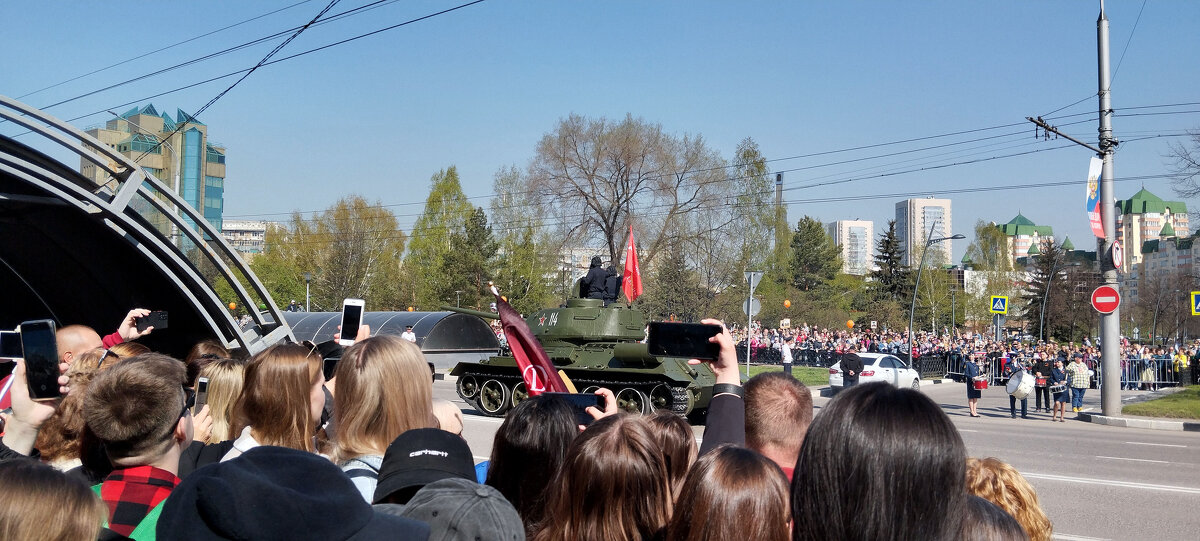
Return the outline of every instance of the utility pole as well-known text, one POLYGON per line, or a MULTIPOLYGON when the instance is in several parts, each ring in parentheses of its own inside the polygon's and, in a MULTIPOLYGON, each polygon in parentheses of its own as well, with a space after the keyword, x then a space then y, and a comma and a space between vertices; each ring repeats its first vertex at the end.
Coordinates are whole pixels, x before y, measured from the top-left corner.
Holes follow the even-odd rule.
MULTIPOLYGON (((1112 135, 1112 110, 1110 88, 1110 66, 1109 23, 1101 0, 1101 8, 1097 23, 1099 119, 1099 144, 1098 148, 1063 134, 1040 118, 1026 118, 1043 129, 1090 149, 1102 159, 1102 168, 1100 190, 1100 205, 1104 239, 1098 239, 1098 254, 1103 284, 1118 288, 1117 270, 1113 264, 1110 250, 1116 238, 1115 206, 1113 156, 1119 143, 1112 135)), ((1109 313, 1100 315, 1101 384, 1102 414, 1106 416, 1121 416, 1119 336, 1120 307, 1109 313)))

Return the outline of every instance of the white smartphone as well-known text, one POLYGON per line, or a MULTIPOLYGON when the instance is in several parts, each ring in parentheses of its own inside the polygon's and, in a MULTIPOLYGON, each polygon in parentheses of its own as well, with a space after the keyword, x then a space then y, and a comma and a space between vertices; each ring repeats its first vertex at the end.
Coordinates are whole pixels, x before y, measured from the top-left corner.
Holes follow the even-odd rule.
POLYGON ((349 346, 354 344, 362 322, 365 304, 364 300, 360 299, 351 299, 349 298, 344 300, 343 304, 339 344, 343 346, 349 346))

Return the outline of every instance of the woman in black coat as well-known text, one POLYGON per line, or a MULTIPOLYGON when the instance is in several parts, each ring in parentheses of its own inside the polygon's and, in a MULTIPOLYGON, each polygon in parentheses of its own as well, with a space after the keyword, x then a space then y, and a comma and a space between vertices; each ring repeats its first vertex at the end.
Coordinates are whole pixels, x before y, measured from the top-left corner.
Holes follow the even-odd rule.
POLYGON ((981 390, 975 388, 975 382, 982 378, 980 368, 976 360, 976 355, 972 352, 964 366, 964 378, 966 382, 968 403, 971 417, 981 417, 977 412, 977 404, 981 396, 981 390))

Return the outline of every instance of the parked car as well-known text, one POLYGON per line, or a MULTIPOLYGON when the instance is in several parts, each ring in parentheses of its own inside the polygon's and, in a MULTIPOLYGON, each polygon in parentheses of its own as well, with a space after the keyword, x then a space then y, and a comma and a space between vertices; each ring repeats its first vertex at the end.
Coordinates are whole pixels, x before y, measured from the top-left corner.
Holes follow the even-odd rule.
MULTIPOLYGON (((904 388, 919 389, 920 374, 900 359, 890 354, 876 353, 858 353, 864 366, 859 378, 859 384, 880 381, 888 382, 897 387, 904 388)), ((829 370, 829 381, 834 393, 840 391, 843 386, 843 376, 839 362, 831 366, 829 370)))

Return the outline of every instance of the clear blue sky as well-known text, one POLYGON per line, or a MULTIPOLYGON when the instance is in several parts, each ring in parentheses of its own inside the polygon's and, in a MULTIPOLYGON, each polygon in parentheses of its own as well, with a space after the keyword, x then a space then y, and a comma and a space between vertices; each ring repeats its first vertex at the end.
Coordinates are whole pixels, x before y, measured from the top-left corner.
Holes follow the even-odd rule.
MULTIPOLYGON (((468 195, 486 208, 493 175, 501 166, 526 166, 540 137, 568 113, 616 118, 631 112, 678 134, 699 134, 727 158, 743 137, 755 138, 774 169, 785 172, 789 218, 870 219, 881 229, 901 196, 870 200, 820 201, 867 194, 926 193, 952 198, 954 231, 970 235, 976 219, 1005 222, 1018 212, 1073 239, 1079 248, 1092 247, 1083 202, 1089 152, 1081 148, 1055 150, 876 178, 863 177, 1063 146, 1063 141, 1038 142, 1025 119, 1084 100, 1055 114, 1067 132, 1093 142, 1096 137, 1096 19, 1100 8, 1095 1, 918 2, 490 1, 260 69, 202 115, 213 140, 228 146, 226 217, 281 220, 292 210, 314 211, 351 192, 392 205, 406 231, 419 213, 433 172, 456 164, 468 195), (784 158, 1009 124, 1016 126, 898 145, 802 158, 784 158), (1073 181, 1071 186, 937 195, 938 190, 1073 181)), ((36 90, 294 3, 284 2, 9 2, 0 7, 1 93, 40 107, 306 22, 326 5, 317 0, 31 95, 36 90)), ((1175 198, 1164 175, 1167 136, 1200 127, 1200 105, 1127 110, 1123 108, 1200 102, 1200 77, 1192 58, 1200 48, 1200 1, 1108 1, 1114 65, 1121 60, 1113 85, 1113 103, 1120 113, 1156 113, 1114 119, 1115 135, 1125 141, 1116 158, 1116 178, 1149 176, 1144 186, 1164 198, 1175 198)), ((148 100, 142 98, 252 65, 282 40, 278 39, 48 109, 68 120, 134 101, 193 112, 235 80, 230 78, 148 100)), ((403 1, 310 29, 279 53, 284 56, 453 7, 457 1, 403 1)), ((73 121, 79 128, 102 124, 110 115, 102 112, 73 121)), ((1118 181, 1117 197, 1129 197, 1144 181, 1118 181)), ((367 0, 343 0, 330 13, 362 6, 367 0)), ((960 258, 969 241, 956 242, 953 256, 960 258)))

